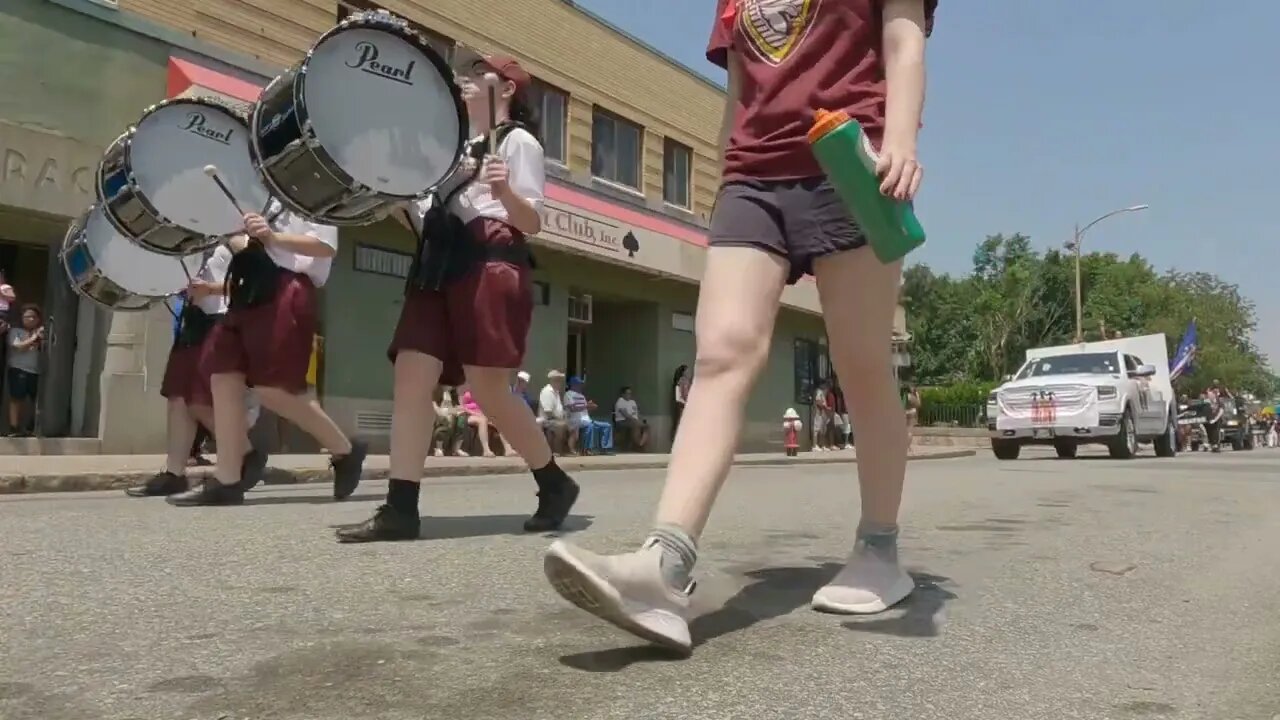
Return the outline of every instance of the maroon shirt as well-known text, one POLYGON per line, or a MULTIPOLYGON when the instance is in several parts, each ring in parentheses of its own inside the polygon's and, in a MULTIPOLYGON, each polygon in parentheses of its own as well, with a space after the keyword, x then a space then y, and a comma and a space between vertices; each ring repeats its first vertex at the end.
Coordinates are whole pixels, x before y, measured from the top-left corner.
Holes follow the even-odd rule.
MULTIPOLYGON (((706 55, 709 61, 726 68, 731 50, 741 59, 741 93, 725 158, 724 180, 749 179, 781 180, 814 177, 823 175, 806 139, 817 109, 844 110, 861 124, 878 147, 884 127, 885 87, 882 52, 882 0, 718 0, 716 17, 706 55)), ((930 27, 938 0, 926 0, 926 11, 930 27)))

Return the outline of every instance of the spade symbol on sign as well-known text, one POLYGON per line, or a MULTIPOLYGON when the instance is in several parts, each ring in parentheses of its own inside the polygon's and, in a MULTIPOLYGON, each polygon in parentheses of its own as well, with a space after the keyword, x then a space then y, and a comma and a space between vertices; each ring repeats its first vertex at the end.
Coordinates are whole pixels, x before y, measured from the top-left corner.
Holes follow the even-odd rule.
POLYGON ((640 248, 638 241, 634 234, 632 232, 628 231, 623 239, 622 247, 629 252, 628 257, 633 259, 640 248))

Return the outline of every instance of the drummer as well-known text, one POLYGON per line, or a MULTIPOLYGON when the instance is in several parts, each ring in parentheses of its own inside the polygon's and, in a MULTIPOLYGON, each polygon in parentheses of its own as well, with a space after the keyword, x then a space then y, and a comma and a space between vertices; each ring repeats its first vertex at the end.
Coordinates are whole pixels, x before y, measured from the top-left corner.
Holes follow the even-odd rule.
POLYGON ((408 206, 395 214, 427 247, 416 265, 388 354, 394 366, 394 401, 387 500, 366 523, 337 531, 340 542, 410 541, 419 537, 419 489, 433 426, 432 397, 437 385, 460 385, 465 378, 484 413, 531 468, 539 498, 536 511, 524 524, 525 531, 542 532, 559 529, 579 495, 578 485, 556 464, 546 439, 526 404, 509 390, 509 382, 522 363, 532 314, 531 257, 525 238, 540 231, 544 186, 544 155, 527 97, 531 77, 511 58, 494 56, 479 61, 459 80, 472 124, 471 135, 478 138, 491 129, 484 118, 492 117, 497 125, 495 149, 491 147, 474 181, 444 203, 437 196, 408 206), (442 257, 465 259, 456 264, 442 257))
MULTIPOLYGON (((201 358, 211 347, 212 328, 223 318, 227 310, 225 279, 234 251, 242 250, 247 245, 247 237, 240 235, 231 239, 229 245, 220 245, 209 254, 203 267, 193 279, 186 290, 161 386, 161 394, 168 402, 166 468, 140 485, 126 489, 127 495, 139 497, 176 495, 188 490, 189 484, 185 474, 189 455, 200 425, 210 430, 215 426, 208 373, 201 370, 201 358)), ((266 467, 267 453, 253 448, 246 435, 241 446, 247 449, 240 468, 240 483, 246 491, 259 483, 266 467)), ((251 427, 257 415, 256 403, 250 394, 247 427, 251 427)))
POLYGON ((175 505, 225 505, 242 503, 245 491, 239 459, 248 452, 243 401, 246 386, 253 387, 262 405, 306 432, 332 454, 335 500, 351 496, 359 482, 367 449, 364 442, 349 439, 308 393, 307 377, 317 325, 317 289, 326 283, 337 246, 337 228, 312 224, 280 207, 278 200, 271 200, 266 216, 252 212, 243 216, 245 231, 250 240, 246 249, 236 254, 228 269, 228 311, 224 321, 213 327, 209 348, 201 359, 203 369, 211 375, 215 441, 219 442, 215 478, 190 491, 168 498, 175 505))

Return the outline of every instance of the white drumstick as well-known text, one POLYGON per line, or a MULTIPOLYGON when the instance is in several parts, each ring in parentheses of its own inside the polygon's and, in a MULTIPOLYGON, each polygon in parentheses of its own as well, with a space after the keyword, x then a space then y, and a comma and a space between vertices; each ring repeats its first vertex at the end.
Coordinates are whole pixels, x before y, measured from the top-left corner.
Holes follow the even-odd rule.
POLYGON ((496 89, 500 81, 499 77, 496 73, 490 72, 483 75, 487 86, 489 105, 488 111, 489 127, 489 153, 497 155, 496 110, 496 89))
POLYGON ((219 175, 217 167, 211 164, 204 167, 204 173, 214 181, 223 193, 241 215, 245 213, 233 195, 223 182, 219 175))

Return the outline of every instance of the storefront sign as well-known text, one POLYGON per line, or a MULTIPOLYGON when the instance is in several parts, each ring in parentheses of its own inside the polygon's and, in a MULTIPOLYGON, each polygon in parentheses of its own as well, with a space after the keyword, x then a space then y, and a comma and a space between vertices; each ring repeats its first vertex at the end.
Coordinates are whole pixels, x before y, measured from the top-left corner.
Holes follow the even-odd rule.
POLYGON ((100 150, 73 139, 0 121, 0 204, 60 216, 74 216, 86 209, 94 200, 93 179, 94 169, 100 157, 100 150))
POLYGON ((634 258, 639 249, 639 243, 633 232, 619 225, 591 218, 581 213, 548 202, 544 205, 542 234, 584 245, 624 257, 634 258))

